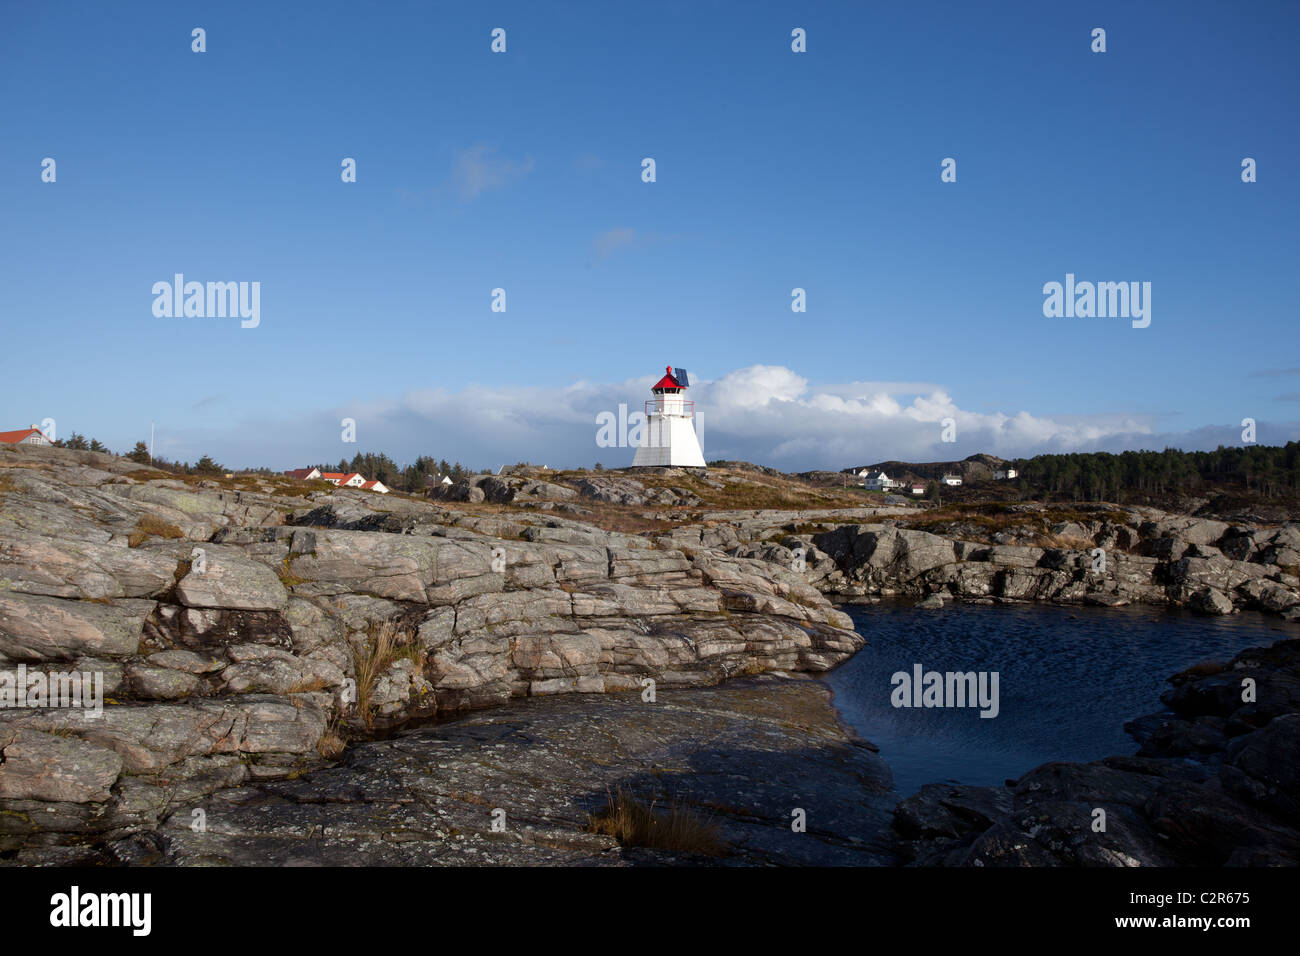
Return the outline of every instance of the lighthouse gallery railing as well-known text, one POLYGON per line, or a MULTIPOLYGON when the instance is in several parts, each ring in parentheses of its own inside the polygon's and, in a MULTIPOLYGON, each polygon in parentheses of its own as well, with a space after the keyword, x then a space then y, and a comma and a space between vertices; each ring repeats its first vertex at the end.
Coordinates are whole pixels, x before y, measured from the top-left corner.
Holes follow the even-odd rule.
POLYGON ((694 401, 688 400, 675 400, 653 399, 645 401, 644 413, 648 418, 652 413, 661 414, 673 414, 688 417, 694 417, 694 401))

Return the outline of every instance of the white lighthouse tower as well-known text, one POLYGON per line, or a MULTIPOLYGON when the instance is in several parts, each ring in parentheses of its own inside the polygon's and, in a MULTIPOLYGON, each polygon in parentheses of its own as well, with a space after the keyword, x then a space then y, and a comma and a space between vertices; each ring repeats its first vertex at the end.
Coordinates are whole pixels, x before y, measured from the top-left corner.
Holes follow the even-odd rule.
POLYGON ((671 466, 704 468, 706 464, 693 426, 694 402, 685 400, 684 393, 690 382, 685 369, 668 366, 665 375, 651 389, 654 398, 645 403, 646 422, 643 442, 636 451, 633 466, 671 466))

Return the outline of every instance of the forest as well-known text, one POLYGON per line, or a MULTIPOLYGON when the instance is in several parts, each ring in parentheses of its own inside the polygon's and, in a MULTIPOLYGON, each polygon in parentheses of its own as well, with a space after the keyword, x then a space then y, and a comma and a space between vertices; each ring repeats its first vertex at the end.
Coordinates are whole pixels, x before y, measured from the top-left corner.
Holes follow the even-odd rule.
POLYGON ((1213 451, 1149 450, 1108 453, 1044 454, 1011 463, 1019 472, 1018 481, 1022 490, 1034 498, 1067 498, 1080 501, 1123 501, 1127 493, 1158 495, 1237 489, 1266 498, 1289 497, 1300 495, 1300 443, 1290 441, 1284 446, 1220 446, 1213 451))

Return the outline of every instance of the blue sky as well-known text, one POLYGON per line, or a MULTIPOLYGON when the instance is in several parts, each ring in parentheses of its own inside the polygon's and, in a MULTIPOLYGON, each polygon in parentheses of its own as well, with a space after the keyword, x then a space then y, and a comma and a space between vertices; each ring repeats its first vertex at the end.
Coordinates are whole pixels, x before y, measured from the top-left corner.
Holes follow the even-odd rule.
POLYGON ((483 465, 525 459, 557 465, 630 464, 632 450, 595 447, 595 413, 641 402, 666 363, 686 365, 696 380, 706 457, 746 457, 787 468, 1090 448, 1208 446, 1240 440, 1240 419, 1254 417, 1266 443, 1300 438, 1300 357, 1295 329, 1300 191, 1296 178, 1300 5, 1204 3, 417 3, 382 4, 8 4, 0 14, 0 320, 10 346, 0 391, 0 430, 54 418, 63 437, 75 429, 125 451, 157 421, 160 454, 282 468, 382 449, 401 462, 423 452, 483 465), (1126 319, 1044 318, 1042 286, 1069 273, 1082 280, 1151 282, 1152 325, 1135 330, 1126 319), (237 319, 154 317, 152 284, 181 272, 188 280, 261 282, 261 325, 243 330, 237 319), (341 443, 341 417, 356 419, 358 443, 341 443), (342 157, 357 159, 357 183, 340 182, 342 157), (957 421, 957 443, 939 442, 941 418, 957 421), (1242 157, 1258 161, 1258 183, 1241 182, 1242 157), (944 157, 957 159, 957 183, 939 182, 944 157), (807 53, 790 51, 792 28, 807 30, 807 53), (807 290, 807 313, 790 311, 793 287, 807 290), (207 53, 191 52, 192 28, 207 30, 207 53), (506 29, 507 52, 490 52, 492 28, 506 29), (1107 52, 1090 52, 1092 28, 1106 29, 1107 52), (657 182, 641 182, 642 158, 656 160, 657 182), (57 182, 40 181, 44 157, 56 159, 57 182), (496 287, 506 289, 507 312, 489 310, 496 287))

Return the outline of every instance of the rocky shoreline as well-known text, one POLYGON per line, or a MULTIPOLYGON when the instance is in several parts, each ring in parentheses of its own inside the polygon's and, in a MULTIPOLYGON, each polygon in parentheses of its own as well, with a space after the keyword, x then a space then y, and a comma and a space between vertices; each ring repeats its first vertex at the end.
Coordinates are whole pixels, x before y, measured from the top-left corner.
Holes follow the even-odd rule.
MULTIPOLYGON (((1209 614, 1252 606, 1296 620, 1300 533, 1295 525, 1251 526, 1108 507, 1049 531, 1062 547, 1040 546, 1044 510, 1027 509, 1024 527, 915 529, 912 508, 698 511, 695 491, 626 477, 594 476, 578 487, 516 475, 464 483, 444 503, 318 487, 267 476, 185 481, 106 454, 8 446, 0 449, 0 670, 95 675, 105 695, 100 717, 40 699, 0 707, 0 859, 16 862, 73 860, 108 853, 112 859, 163 862, 255 859, 254 808, 291 804, 309 834, 343 825, 348 777, 389 779, 392 762, 410 758, 405 737, 367 738, 410 722, 479 711, 461 721, 412 731, 453 752, 508 716, 533 729, 518 738, 564 744, 566 727, 612 725, 625 735, 647 720, 660 749, 606 755, 623 774, 702 749, 712 733, 754 764, 752 781, 798 779, 744 745, 739 731, 770 695, 803 714, 831 710, 820 685, 796 677, 833 668, 863 645, 850 620, 828 600, 874 600, 891 595, 997 601, 1183 604, 1209 614), (641 533, 607 531, 579 517, 609 501, 620 507, 659 506, 669 528, 641 533), (195 809, 227 823, 196 835, 188 821, 195 809), (735 681, 765 672, 791 675, 790 681, 735 681), (1100 572, 1091 549, 1107 551, 1100 572), (642 702, 653 691, 668 707, 642 702)), ((730 835, 739 861, 796 860, 814 846, 827 861, 956 860, 940 829, 919 823, 911 842, 889 837, 887 770, 832 720, 806 718, 800 730, 826 759, 828 779, 859 779, 864 810, 818 810, 823 819, 859 812, 872 821, 815 830, 822 835, 781 850, 765 838, 730 835)), ((768 825, 790 800, 746 791, 713 801, 768 825)), ((367 832, 372 854, 404 844, 399 815, 367 832)), ((556 860, 586 858, 594 835, 585 833, 555 850, 556 860)), ((1221 719, 1223 739, 1241 736, 1235 712, 1193 715, 1221 719)), ((621 775, 578 774, 569 783, 596 789, 621 775)), ((541 806, 517 802, 537 830, 547 828, 541 806)), ((1007 796, 967 795, 961 798, 1002 809, 1007 796)), ((437 833, 435 814, 412 823, 420 834, 437 833)), ((358 798, 360 816, 373 822, 376 800, 358 798)), ((423 778, 418 787, 439 794, 442 782, 423 778)), ((573 796, 562 780, 546 794, 573 796)), ((797 749, 795 734, 776 748, 797 749)))
POLYGON ((653 702, 628 692, 524 700, 353 745, 338 763, 285 778, 246 782, 198 795, 155 827, 87 844, 31 844, 4 857, 7 865, 501 865, 1190 866, 1300 866, 1300 639, 1245 651, 1227 664, 1204 663, 1172 677, 1165 710, 1125 725, 1142 746, 1136 754, 1083 763, 1048 763, 999 788, 932 783, 900 803, 886 762, 840 720, 825 684, 806 675, 768 674, 711 687, 669 690, 653 702), (590 826, 613 792, 633 793, 643 804, 686 810, 708 825, 721 848, 715 855, 623 844, 590 826), (1241 703, 1242 680, 1255 680, 1256 702, 1241 703), (803 832, 791 826, 797 812, 807 823, 803 832))
POLYGON ((1300 866, 1300 639, 1287 639, 1266 647, 1248 649, 1226 663, 1201 663, 1169 679, 1173 687, 1161 697, 1168 709, 1130 722, 1124 727, 1141 745, 1136 755, 1111 757, 1088 763, 1047 763, 1000 788, 931 784, 899 804, 895 815, 904 857, 914 866, 1300 866))
POLYGON ((700 686, 751 673, 826 670, 863 645, 850 620, 797 574, 772 564, 703 548, 688 554, 659 540, 613 532, 546 514, 482 514, 394 496, 305 488, 297 482, 254 476, 234 482, 184 481, 118 458, 87 452, 7 446, 0 450, 0 672, 94 675, 103 685, 104 711, 92 720, 75 707, 0 706, 0 853, 31 846, 104 840, 151 828, 215 789, 298 775, 335 754, 345 740, 418 718, 504 704, 517 697, 700 686))

